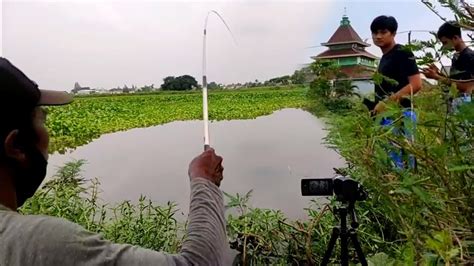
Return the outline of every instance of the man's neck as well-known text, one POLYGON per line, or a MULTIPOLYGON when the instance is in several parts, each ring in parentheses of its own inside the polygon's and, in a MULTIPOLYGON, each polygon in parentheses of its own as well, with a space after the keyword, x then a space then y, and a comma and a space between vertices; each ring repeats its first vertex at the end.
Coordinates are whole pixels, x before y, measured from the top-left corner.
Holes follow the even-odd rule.
POLYGON ((391 51, 395 46, 397 44, 394 42, 384 47, 381 47, 381 50, 384 55, 391 51))
POLYGON ((456 52, 460 53, 461 52, 467 47, 465 43, 463 42, 460 43, 460 44, 455 47, 456 52))
POLYGON ((15 192, 12 176, 9 172, 8 170, 1 166, 0 167, 0 204, 14 211, 16 211, 17 210, 16 191, 15 192))

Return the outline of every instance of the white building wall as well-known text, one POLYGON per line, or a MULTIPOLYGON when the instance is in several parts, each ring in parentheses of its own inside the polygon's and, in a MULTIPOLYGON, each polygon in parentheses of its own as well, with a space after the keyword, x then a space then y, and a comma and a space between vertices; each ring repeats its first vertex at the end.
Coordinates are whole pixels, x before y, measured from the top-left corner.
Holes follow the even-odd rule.
POLYGON ((358 92, 363 95, 374 93, 374 85, 373 81, 369 80, 357 80, 352 82, 353 85, 358 87, 358 92))

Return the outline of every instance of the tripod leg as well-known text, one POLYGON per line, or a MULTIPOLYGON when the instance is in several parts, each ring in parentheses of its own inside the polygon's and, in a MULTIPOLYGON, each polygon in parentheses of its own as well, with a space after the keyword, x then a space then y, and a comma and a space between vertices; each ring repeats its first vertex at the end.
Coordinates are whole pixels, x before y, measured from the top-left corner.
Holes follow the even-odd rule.
POLYGON ((322 261, 321 265, 328 265, 333 250, 338 237, 339 237, 340 231, 341 230, 337 227, 334 227, 332 233, 331 237, 329 242, 324 256, 322 261))
POLYGON ((356 251, 358 258, 362 266, 366 266, 368 265, 366 259, 364 255, 359 241, 357 235, 356 231, 353 229, 351 229, 349 233, 349 235, 356 251))
POLYGON ((347 230, 343 230, 340 235, 341 235, 341 265, 344 266, 348 266, 349 264, 348 244, 348 234, 347 230))

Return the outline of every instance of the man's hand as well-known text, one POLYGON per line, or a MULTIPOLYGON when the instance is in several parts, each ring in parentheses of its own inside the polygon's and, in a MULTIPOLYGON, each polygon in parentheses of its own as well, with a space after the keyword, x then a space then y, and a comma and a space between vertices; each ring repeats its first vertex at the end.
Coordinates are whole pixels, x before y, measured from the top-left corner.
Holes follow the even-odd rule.
POLYGON ((422 73, 428 78, 438 80, 442 77, 439 72, 439 70, 437 66, 433 64, 430 64, 428 67, 428 68, 422 70, 422 73))
POLYGON ((401 97, 400 96, 398 93, 396 93, 392 94, 389 98, 389 100, 396 102, 399 102, 401 97))
POLYGON ((386 109, 386 104, 384 102, 380 101, 375 107, 373 111, 375 114, 379 114, 385 111, 386 109))
POLYGON ((188 174, 191 180, 198 177, 204 178, 209 180, 218 186, 219 186, 223 178, 223 172, 224 168, 222 165, 223 158, 215 154, 214 149, 208 148, 207 150, 192 160, 189 166, 188 174))

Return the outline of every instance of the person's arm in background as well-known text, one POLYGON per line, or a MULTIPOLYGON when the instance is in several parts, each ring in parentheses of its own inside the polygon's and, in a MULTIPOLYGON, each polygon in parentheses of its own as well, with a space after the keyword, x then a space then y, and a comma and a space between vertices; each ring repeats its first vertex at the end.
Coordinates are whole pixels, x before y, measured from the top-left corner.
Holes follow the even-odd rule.
POLYGON ((440 72, 438 68, 433 64, 429 65, 428 68, 424 69, 422 73, 428 78, 436 80, 440 83, 450 86, 454 82, 459 92, 464 93, 468 93, 473 91, 474 85, 474 57, 469 59, 470 63, 468 67, 467 71, 466 71, 470 78, 464 80, 458 79, 450 78, 440 72))
POLYGON ((222 157, 216 155, 213 149, 209 149, 193 160, 190 165, 188 173, 191 180, 191 198, 187 234, 179 254, 168 254, 126 244, 116 244, 104 239, 102 235, 90 232, 78 225, 64 219, 45 216, 24 216, 13 212, 11 220, 16 219, 15 228, 1 237, 10 237, 14 246, 9 247, 10 253, 6 254, 11 265, 137 265, 223 265, 224 253, 228 248, 224 210, 223 195, 218 187, 223 177, 222 157))

